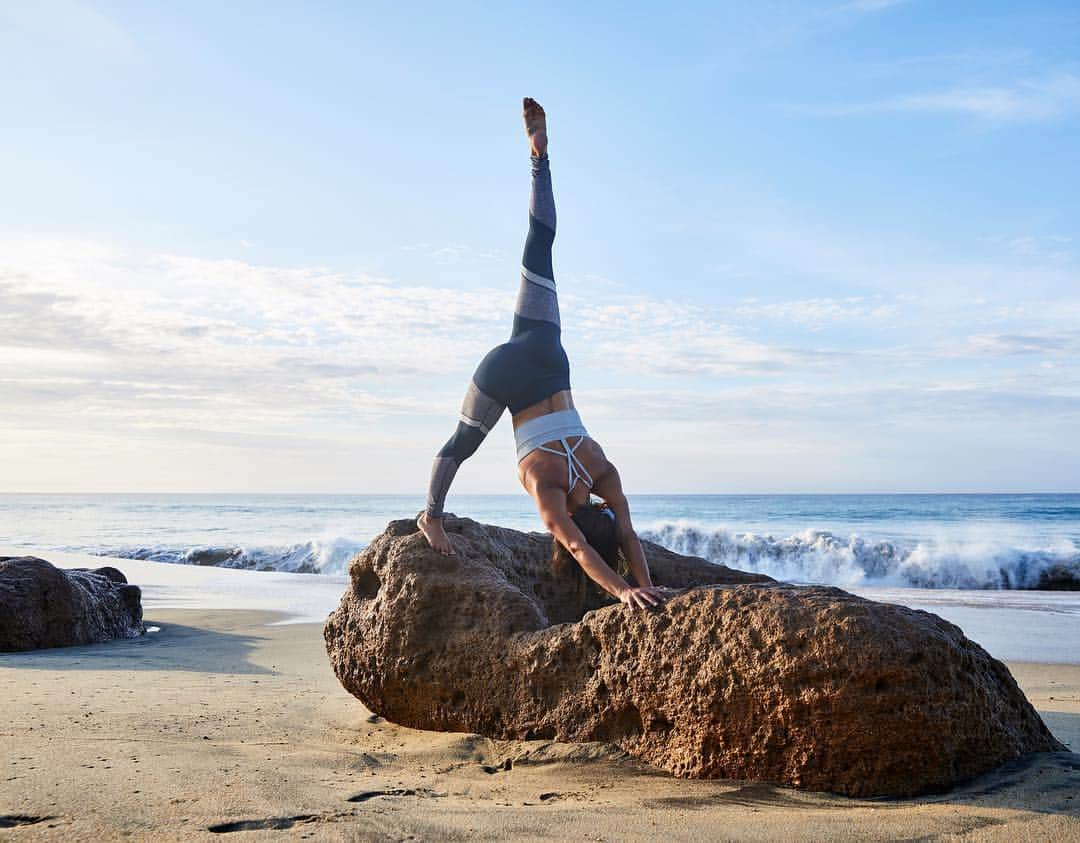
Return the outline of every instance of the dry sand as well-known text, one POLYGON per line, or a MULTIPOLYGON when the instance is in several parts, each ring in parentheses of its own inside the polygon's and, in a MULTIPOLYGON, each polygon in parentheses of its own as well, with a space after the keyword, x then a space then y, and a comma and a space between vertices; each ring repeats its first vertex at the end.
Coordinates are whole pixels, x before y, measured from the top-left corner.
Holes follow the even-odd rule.
MULTIPOLYGON (((156 610, 148 612, 148 623, 161 628, 137 640, 0 657, 5 716, 0 724, 0 829, 4 839, 104 840, 124 837, 139 840, 290 839, 342 840, 475 839, 875 840, 879 839, 1080 840, 1080 755, 1062 752, 1011 766, 945 795, 906 801, 854 800, 751 783, 679 780, 652 770, 603 745, 497 742, 472 735, 424 732, 401 728, 375 717, 340 688, 326 661, 319 624, 267 625, 278 616, 250 610, 156 610)), ((1011 663, 1015 676, 1060 740, 1080 749, 1080 666, 1011 663)))

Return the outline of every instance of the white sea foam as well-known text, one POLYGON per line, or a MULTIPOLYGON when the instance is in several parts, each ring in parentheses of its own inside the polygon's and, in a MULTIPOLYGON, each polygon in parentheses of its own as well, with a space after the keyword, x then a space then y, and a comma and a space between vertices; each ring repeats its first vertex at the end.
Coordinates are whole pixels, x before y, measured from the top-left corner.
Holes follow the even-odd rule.
POLYGON ((697 556, 734 568, 766 574, 782 581, 822 583, 843 586, 869 585, 932 588, 995 589, 1080 588, 1080 547, 1068 540, 1045 547, 1020 547, 991 540, 965 540, 944 538, 907 544, 896 541, 868 541, 857 535, 840 536, 828 531, 809 530, 782 538, 750 533, 734 533, 724 529, 701 529, 684 524, 664 524, 642 532, 642 537, 684 554, 697 556))
MULTIPOLYGON (((668 523, 641 531, 642 537, 679 552, 742 570, 767 574, 781 581, 854 586, 984 589, 1080 588, 1080 547, 1068 539, 1042 546, 1023 547, 1000 539, 950 535, 921 540, 868 540, 854 533, 846 536, 823 530, 808 530, 783 537, 700 527, 682 523, 668 523)), ((214 545, 99 548, 97 554, 122 558, 203 566, 298 573, 342 574, 349 561, 366 543, 343 537, 325 537, 289 545, 250 546, 214 545)))
POLYGON ((86 554, 31 548, 16 548, 0 545, 0 555, 36 555, 64 568, 113 566, 122 571, 130 583, 140 586, 145 617, 153 620, 153 612, 162 609, 258 610, 279 613, 284 617, 274 623, 322 623, 337 606, 348 585, 348 577, 343 575, 301 574, 278 572, 255 573, 251 571, 173 564, 162 564, 151 561, 100 557, 86 554))
MULTIPOLYGON (((1003 589, 1078 586, 1080 577, 1080 495, 1048 494, 1040 495, 879 495, 637 496, 632 500, 636 524, 650 537, 674 549, 789 581, 829 583, 844 586, 1003 589)), ((383 530, 388 521, 419 511, 421 496, 310 495, 0 495, 0 545, 170 562, 185 567, 215 567, 312 574, 343 573, 348 560, 383 530)), ((453 503, 460 514, 525 531, 543 528, 527 495, 509 496, 461 496, 453 503)))
POLYGON ((129 547, 101 547, 94 550, 95 555, 108 556, 130 559, 201 566, 300 573, 342 574, 348 561, 366 544, 343 536, 314 539, 290 545, 245 546, 216 545, 129 547))

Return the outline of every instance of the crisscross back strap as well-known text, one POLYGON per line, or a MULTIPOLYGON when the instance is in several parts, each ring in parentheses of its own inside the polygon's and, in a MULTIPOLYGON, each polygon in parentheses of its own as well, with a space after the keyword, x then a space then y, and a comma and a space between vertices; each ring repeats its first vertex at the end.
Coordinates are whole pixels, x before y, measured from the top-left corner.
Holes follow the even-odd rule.
POLYGON ((568 466, 568 492, 572 490, 579 480, 585 484, 587 489, 591 489, 593 485, 593 479, 581 460, 575 453, 578 446, 584 441, 584 437, 580 437, 572 447, 565 437, 558 440, 565 450, 561 451, 541 445, 538 449, 566 458, 568 466))

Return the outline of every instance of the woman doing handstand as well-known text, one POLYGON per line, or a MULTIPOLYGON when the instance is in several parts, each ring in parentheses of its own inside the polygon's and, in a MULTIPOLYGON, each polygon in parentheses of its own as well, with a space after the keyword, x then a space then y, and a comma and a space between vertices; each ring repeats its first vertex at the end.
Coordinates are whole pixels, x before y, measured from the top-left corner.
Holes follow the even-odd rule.
POLYGON ((544 524, 557 542, 555 558, 568 553, 584 572, 603 589, 629 606, 645 608, 664 602, 664 591, 653 586, 642 547, 632 525, 629 507, 618 472, 583 426, 571 396, 568 358, 562 345, 558 302, 552 268, 552 246, 555 234, 555 210, 547 152, 546 112, 532 98, 524 98, 524 121, 531 148, 532 190, 520 285, 510 340, 492 349, 478 365, 465 396, 456 431, 434 459, 426 508, 416 522, 434 549, 448 555, 453 552, 442 522, 445 497, 460 464, 473 454, 508 406, 511 412, 517 451, 519 480, 535 501, 544 524), (620 551, 637 586, 631 586, 613 568, 620 551), (591 494, 603 500, 603 506, 591 504, 591 494))

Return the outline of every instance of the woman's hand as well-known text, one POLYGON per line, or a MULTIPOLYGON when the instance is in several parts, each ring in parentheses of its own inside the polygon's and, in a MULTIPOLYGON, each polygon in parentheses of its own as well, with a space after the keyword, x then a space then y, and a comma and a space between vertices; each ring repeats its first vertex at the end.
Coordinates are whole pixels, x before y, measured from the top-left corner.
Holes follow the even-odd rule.
POLYGON ((655 586, 648 586, 644 587, 628 587, 618 595, 621 602, 633 608, 647 609, 660 606, 667 598, 666 590, 655 586))

